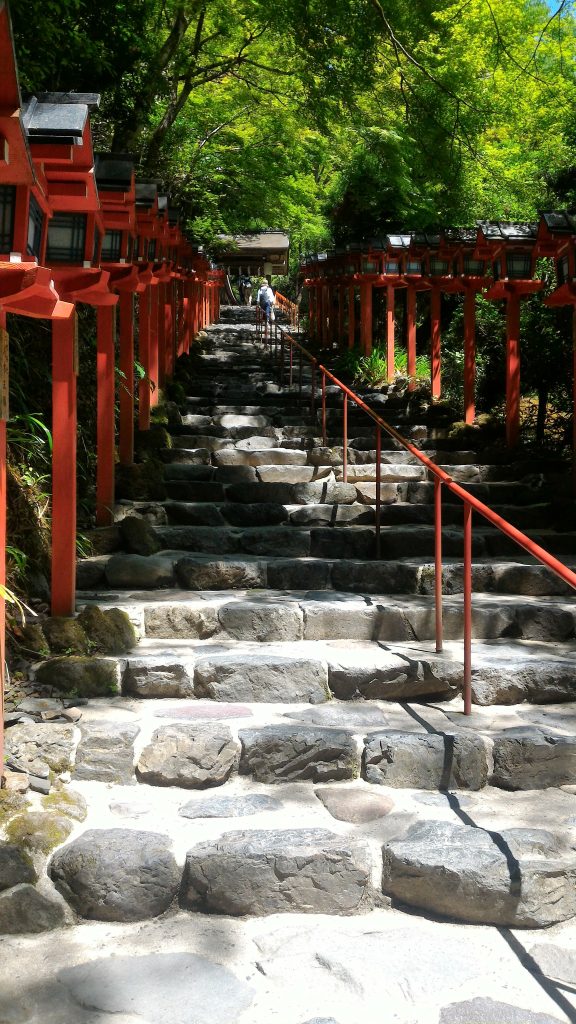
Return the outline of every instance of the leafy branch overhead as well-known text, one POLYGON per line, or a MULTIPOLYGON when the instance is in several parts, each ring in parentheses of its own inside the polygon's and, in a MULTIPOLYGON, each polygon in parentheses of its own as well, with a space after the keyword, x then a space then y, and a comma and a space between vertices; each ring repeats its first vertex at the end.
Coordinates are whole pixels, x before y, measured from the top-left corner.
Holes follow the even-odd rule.
POLYGON ((100 121, 95 126, 98 146, 134 153, 141 171, 165 178, 200 241, 210 241, 218 232, 281 226, 291 230, 296 250, 404 225, 432 226, 440 222, 469 223, 477 217, 530 218, 544 205, 570 203, 576 198, 576 161, 573 153, 575 94, 573 70, 576 42, 573 4, 568 0, 429 0, 416 4, 407 0, 127 0, 51 0, 11 0, 22 79, 26 89, 89 89, 103 93, 100 121))

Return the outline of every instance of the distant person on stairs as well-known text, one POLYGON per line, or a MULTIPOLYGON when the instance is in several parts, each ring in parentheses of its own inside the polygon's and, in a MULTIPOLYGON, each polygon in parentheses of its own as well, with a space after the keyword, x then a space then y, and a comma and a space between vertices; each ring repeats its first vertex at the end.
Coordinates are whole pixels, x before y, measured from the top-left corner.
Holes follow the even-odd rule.
POLYGON ((244 278, 243 275, 240 275, 238 281, 238 287, 240 299, 240 304, 245 304, 244 278))
POLYGON ((273 318, 272 310, 275 303, 275 296, 273 291, 267 281, 263 281, 257 296, 257 301, 264 312, 266 321, 268 324, 273 318))
POLYGON ((244 304, 250 306, 251 306, 252 302, 252 282, 250 276, 245 276, 243 280, 243 288, 244 304))

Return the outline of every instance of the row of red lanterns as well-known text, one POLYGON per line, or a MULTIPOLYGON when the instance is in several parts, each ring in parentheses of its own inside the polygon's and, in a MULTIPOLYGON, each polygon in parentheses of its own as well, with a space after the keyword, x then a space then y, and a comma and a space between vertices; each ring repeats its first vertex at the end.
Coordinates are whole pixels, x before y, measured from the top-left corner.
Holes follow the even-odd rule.
MULTIPOLYGON (((158 390, 173 372, 177 356, 188 351, 196 332, 219 316, 219 292, 224 277, 183 234, 175 212, 156 181, 136 182, 132 160, 125 156, 93 154, 90 115, 100 101, 94 94, 41 94, 22 105, 8 5, 0 2, 0 675, 4 673, 4 608, 6 528, 6 425, 9 393, 7 313, 52 321, 52 430, 53 440, 51 613, 70 616, 75 611, 77 375, 80 355, 76 311, 79 303, 94 307, 97 315, 97 523, 104 526, 113 520, 115 457, 115 375, 116 309, 119 313, 120 368, 127 385, 120 390, 119 461, 128 466, 134 459, 135 296, 138 320, 138 359, 147 374, 139 385, 138 426, 145 431, 150 425, 150 408, 158 399, 158 390)), ((0 761, 2 765, 1 736, 3 688, 0 684, 0 761)))
MULTIPOLYGON (((369 355, 372 345, 372 288, 387 288, 387 352, 390 381, 394 374, 394 308, 396 288, 406 289, 408 374, 413 388, 416 364, 416 307, 418 291, 430 291, 431 348, 431 384, 433 398, 441 398, 441 354, 440 331, 442 293, 460 293, 465 296, 464 347, 464 420, 470 424, 475 418, 474 380, 476 295, 481 293, 489 300, 507 302, 506 385, 506 433, 509 446, 518 444, 520 417, 520 299, 541 289, 543 282, 534 278, 536 261, 541 256, 556 260, 558 286, 545 300, 548 305, 572 305, 576 311, 576 217, 564 212, 543 213, 538 224, 482 222, 474 229, 452 229, 439 234, 405 233, 305 257, 300 270, 309 293, 310 331, 314 338, 326 345, 342 339, 348 304, 348 346, 355 345, 356 331, 354 300, 357 286, 360 292, 360 342, 364 353, 369 355)), ((573 399, 576 419, 576 385, 573 399)))

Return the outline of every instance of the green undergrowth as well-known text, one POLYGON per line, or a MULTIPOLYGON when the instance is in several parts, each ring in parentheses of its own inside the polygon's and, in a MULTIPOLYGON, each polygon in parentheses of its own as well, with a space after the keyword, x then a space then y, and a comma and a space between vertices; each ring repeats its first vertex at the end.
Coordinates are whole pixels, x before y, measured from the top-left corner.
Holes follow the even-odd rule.
MULTIPOLYGON (((340 354, 335 363, 335 372, 352 379, 355 384, 378 388, 384 386, 388 381, 388 363, 386 349, 375 345, 370 355, 364 355, 359 348, 348 349, 340 354)), ((407 377, 407 351, 398 347, 395 352, 394 369, 394 377, 407 377)), ((431 371, 429 356, 421 354, 417 356, 415 379, 420 380, 429 379, 431 371)))

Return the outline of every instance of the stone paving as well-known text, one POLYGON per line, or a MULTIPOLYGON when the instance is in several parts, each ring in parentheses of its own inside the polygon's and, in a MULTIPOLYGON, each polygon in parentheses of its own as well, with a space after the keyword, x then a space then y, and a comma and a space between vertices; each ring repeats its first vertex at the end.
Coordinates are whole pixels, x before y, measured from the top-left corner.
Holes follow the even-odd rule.
MULTIPOLYGON (((187 406, 171 418, 176 447, 165 450, 165 496, 122 501, 115 526, 99 535, 104 551, 79 565, 80 606, 124 609, 142 638, 135 649, 116 656, 47 659, 36 667, 36 685, 50 687, 48 699, 20 694, 9 711, 8 752, 40 782, 32 793, 11 792, 0 805, 0 932, 0 1024, 181 1024, 359 1024, 369 1012, 395 1024, 552 1024, 576 1020, 576 811, 575 598, 486 529, 475 550, 474 712, 467 720, 461 710, 459 526, 447 505, 446 651, 438 657, 430 640, 429 485, 402 452, 384 451, 390 538, 382 563, 374 563, 374 450, 361 433, 350 444, 350 483, 343 485, 333 393, 327 446, 292 393, 281 392, 248 324, 224 310, 224 322, 211 328, 187 406), (54 697, 63 674, 93 691, 75 703, 54 697)), ((539 468, 455 448, 444 422, 394 388, 378 400, 413 437, 468 482, 561 552, 575 538, 543 499, 539 468)))

